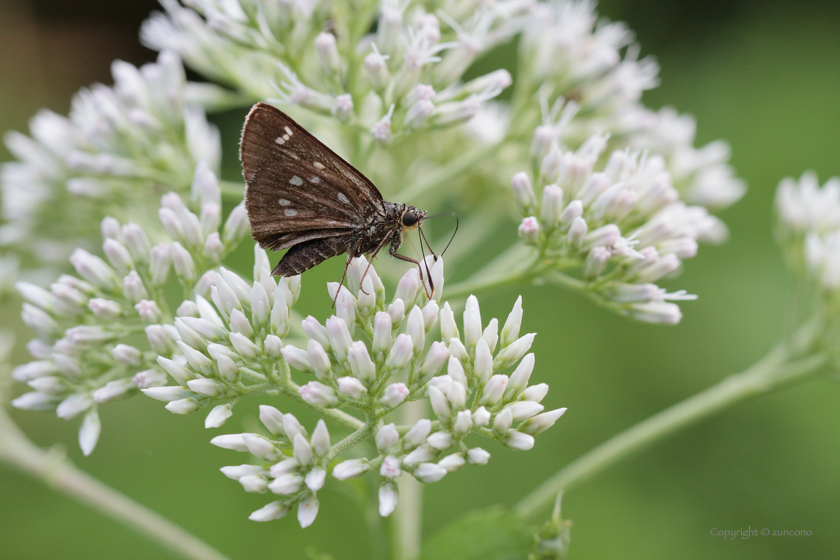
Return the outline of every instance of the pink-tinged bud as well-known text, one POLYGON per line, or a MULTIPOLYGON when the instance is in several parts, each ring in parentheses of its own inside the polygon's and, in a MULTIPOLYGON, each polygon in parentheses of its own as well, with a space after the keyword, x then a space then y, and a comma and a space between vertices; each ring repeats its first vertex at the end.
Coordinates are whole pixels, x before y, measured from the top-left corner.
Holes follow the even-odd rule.
POLYGON ((425 99, 421 99, 410 105, 403 123, 406 128, 415 129, 423 125, 433 113, 435 109, 435 105, 432 101, 425 99))
POLYGON ((375 439, 377 448, 380 452, 389 453, 398 442, 400 437, 394 423, 382 426, 378 431, 375 439))
POLYGON ((406 366, 412 357, 413 349, 413 345, 412 338, 408 334, 402 333, 397 338, 389 353, 388 357, 386 361, 386 365, 393 369, 398 369, 406 366))
POLYGON ((588 280, 594 279, 602 274, 605 270, 612 255, 612 254, 609 250, 602 246, 598 246, 593 248, 586 257, 583 273, 584 277, 588 280))
POLYGON ((487 382, 485 386, 479 403, 484 404, 495 405, 502 397, 507 386, 508 378, 506 375, 493 375, 487 382))
POLYGON ((449 417, 451 414, 451 409, 450 404, 444 393, 438 388, 434 386, 430 386, 428 390, 431 406, 433 411, 440 420, 444 422, 448 421, 449 417))
POLYGON ((535 159, 540 160, 546 156, 551 148, 556 134, 552 126, 541 125, 536 127, 532 143, 531 152, 535 159))
POLYGON ((681 264, 677 255, 673 253, 662 255, 662 256, 653 262, 642 267, 636 272, 636 281, 640 283, 654 282, 677 270, 681 264))
POLYGON ((420 375, 418 381, 421 384, 425 383, 439 372, 443 365, 449 358, 449 350, 443 342, 435 341, 431 346, 423 364, 420 370, 420 375))
POLYGON ((460 335, 455 320, 454 315, 447 301, 440 310, 441 334, 442 340, 459 339, 460 335))
POLYGON ((120 276, 123 276, 133 269, 133 262, 128 250, 118 241, 114 239, 106 239, 103 245, 103 251, 111 264, 120 276))
POLYGON ((397 504, 398 496, 397 483, 389 481, 381 485, 379 489, 379 512, 381 517, 388 517, 394 510, 397 504))
POLYGON ((539 243, 539 234, 540 230, 538 221, 534 216, 530 216, 523 219, 518 228, 518 234, 525 244, 536 245, 539 243))
POLYGON ((401 324, 405 317, 405 302, 401 299, 395 299, 388 307, 388 313, 391 317, 392 323, 397 324, 401 324))
POLYGON ((504 442, 505 445, 513 449, 525 451, 533 448, 535 442, 534 437, 528 434, 514 430, 509 430, 507 439, 504 442))
POLYGON ((560 223, 562 226, 569 227, 574 221, 576 219, 582 216, 583 212, 583 203, 579 200, 572 200, 566 207, 560 215, 560 223))
POLYGON ((381 55, 377 50, 367 55, 364 60, 364 65, 367 72, 369 81, 372 89, 380 94, 387 88, 390 81, 390 73, 389 73, 386 60, 389 57, 381 55))
POLYGON ((412 447, 416 447, 423 444, 431 431, 432 425, 430 420, 426 419, 421 419, 416 422, 414 426, 408 431, 404 437, 405 442, 412 447))
POLYGON ((138 387, 132 379, 120 379, 109 382, 92 393, 93 400, 100 404, 115 401, 129 396, 133 394, 137 391, 138 387))
POLYGON ((112 268, 105 263, 102 259, 93 255, 82 249, 76 249, 70 257, 70 261, 80 276, 95 286, 105 289, 112 289, 120 284, 119 280, 112 268))
POLYGON ((330 358, 320 343, 315 340, 310 339, 307 345, 307 352, 316 376, 320 380, 326 379, 329 375, 332 369, 330 358))
POLYGON ((340 67, 341 59, 337 47, 335 36, 330 33, 322 32, 315 37, 315 49, 321 67, 325 74, 330 75, 337 75, 340 71, 340 67))
POLYGON ((339 378, 336 380, 339 392, 344 395, 352 399, 360 399, 363 395, 367 393, 367 389, 360 380, 354 377, 347 376, 339 378))
POLYGON ((540 175, 545 178, 546 182, 552 183, 556 181, 560 172, 561 164, 562 166, 563 155, 559 148, 555 145, 552 145, 545 157, 542 160, 540 167, 540 175))
POLYGON ((621 239, 621 233, 618 227, 614 224, 608 224, 590 232, 586 235, 582 248, 586 250, 599 246, 611 246, 621 239))
POLYGON ((391 140, 391 119, 395 105, 392 104, 387 113, 370 128, 371 134, 375 140, 383 144, 389 144, 391 140))
POLYGON ((557 419, 564 414, 567 409, 565 408, 562 408, 536 415, 524 422, 518 429, 527 434, 534 436, 544 431, 553 426, 557 419))
POLYGON ((175 348, 175 342, 174 340, 167 331, 163 325, 150 325, 144 328, 149 343, 153 351, 159 355, 171 355, 175 348))
POLYGON ((353 342, 348 326, 344 319, 334 316, 327 319, 326 324, 326 329, 329 339, 330 345, 337 358, 342 361, 347 359, 347 354, 350 347, 353 342))
POLYGON ((159 244, 151 249, 150 266, 151 285, 159 287, 165 284, 168 276, 171 260, 170 246, 166 244, 159 244))
POLYGON ((117 344, 112 351, 113 358, 122 364, 129 366, 139 366, 141 363, 142 354, 140 350, 134 347, 123 344, 117 344))
POLYGON ((394 408, 402 403, 406 399, 410 392, 404 383, 395 383, 386 387, 383 395, 380 401, 382 404, 388 408, 394 408))
POLYGON ((395 478, 402 473, 401 466, 401 461, 390 455, 384 459, 380 469, 380 475, 386 478, 395 478))
POLYGON ((412 268, 402 276, 398 284, 395 294, 394 299, 400 299, 406 304, 410 304, 414 302, 420 284, 417 271, 412 268))
POLYGON ((415 478, 421 482, 426 483, 431 483, 436 482, 443 478, 448 472, 445 468, 433 463, 422 463, 411 473, 415 478))
POLYGON ((543 224, 550 229, 557 227, 560 222, 560 217, 563 210, 563 189, 554 184, 544 186, 541 213, 543 224))
POLYGON ((511 183, 516 204, 521 214, 526 215, 530 214, 536 206, 536 197, 528 174, 524 172, 519 172, 513 176, 511 183))
MULTIPOLYGON (((88 307, 97 317, 108 320, 115 320, 122 314, 122 307, 116 302, 111 300, 100 298, 91 298, 88 302, 88 307)), ((146 320, 146 322, 154 322, 158 319, 154 318, 150 320, 146 320)))
POLYGON ((527 388, 522 394, 522 399, 533 401, 539 403, 546 395, 549 389, 548 385, 544 383, 541 383, 527 388))
POLYGON ((122 235, 124 239, 126 247, 131 255, 132 259, 137 263, 148 263, 151 249, 150 243, 143 228, 132 222, 128 222, 122 229, 122 235))
POLYGON ((379 312, 375 315, 374 322, 374 333, 372 347, 374 353, 380 355, 388 352, 391 346, 391 335, 392 325, 391 316, 387 313, 383 312, 379 312))
POLYGON ((333 470, 332 475, 339 480, 346 480, 360 476, 366 472, 369 468, 368 460, 363 459, 350 459, 336 465, 333 470))
POLYGON ((407 466, 412 466, 417 465, 420 463, 432 460, 436 455, 436 450, 426 443, 421 445, 404 457, 403 464, 407 466))
POLYGON ((464 344, 468 350, 473 350, 481 337, 482 332, 482 328, 480 310, 478 300, 474 295, 470 295, 467 300, 463 318, 465 331, 464 338, 464 344))
POLYGON ((537 333, 530 333, 521 337, 498 353, 494 362, 494 370, 503 369, 512 365, 521 359, 529 350, 537 333))
POLYGON ((572 247, 579 248, 583 245, 584 240, 587 234, 588 228, 587 224, 584 218, 578 217, 573 220, 568 232, 567 237, 569 243, 572 247))
POLYGON ((281 350, 284 360, 292 367, 300 371, 310 373, 314 372, 314 369, 310 361, 308 353, 306 351, 290 345, 286 345, 281 350))
POLYGON ((218 232, 213 232, 209 234, 204 242, 203 247, 202 254, 209 262, 218 263, 221 259, 223 255, 224 249, 220 236, 218 232))
POLYGON ((172 263, 176 273, 181 282, 188 285, 194 283, 196 276, 196 270, 194 262, 191 255, 188 250, 183 247, 178 241, 172 243, 171 248, 172 263))
POLYGON ((469 449, 467 453, 467 460, 470 464, 479 465, 485 465, 489 460, 490 454, 482 448, 476 447, 475 448, 469 449))
POLYGON ((336 406, 340 403, 334 390, 328 386, 316 381, 312 381, 300 387, 299 392, 302 398, 308 403, 313 405, 327 408, 336 406))
POLYGON ((369 384, 373 383, 376 379, 376 367, 369 355, 366 345, 360 341, 353 342, 348 351, 348 360, 350 364, 352 374, 357 378, 362 381, 369 384))
POLYGON ((134 306, 141 319, 142 320, 147 323, 156 323, 162 318, 162 314, 157 304, 154 300, 142 300, 134 306))
POLYGON ((342 94, 335 97, 335 105, 333 110, 336 117, 343 123, 348 121, 354 116, 354 105, 352 97, 350 94, 342 94))

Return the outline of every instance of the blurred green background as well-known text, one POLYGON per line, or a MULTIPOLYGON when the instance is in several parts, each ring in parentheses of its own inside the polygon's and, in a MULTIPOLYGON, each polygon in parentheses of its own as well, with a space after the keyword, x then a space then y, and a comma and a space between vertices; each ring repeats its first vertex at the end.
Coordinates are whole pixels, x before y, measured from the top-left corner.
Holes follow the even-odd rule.
MULTIPOLYGON (((601 1, 599 12, 608 18, 627 21, 640 40, 643 54, 654 54, 660 60, 662 85, 645 96, 649 107, 672 105, 697 117, 699 145, 721 137, 732 144, 734 166, 749 185, 747 197, 721 215, 731 229, 731 242, 721 247, 705 246, 668 287, 699 294, 699 301, 685 303, 683 323, 673 329, 632 323, 593 306, 579 296, 549 287, 524 290, 525 331, 537 331, 535 380, 550 382, 547 407, 569 406, 569 413, 526 454, 492 446, 492 462, 427 487, 423 530, 429 535, 469 509, 499 503, 511 505, 560 467, 617 432, 753 363, 770 349, 788 327, 791 285, 772 239, 771 197, 780 178, 814 169, 823 181, 840 171, 840 6, 834 1, 601 1)), ((730 410, 624 462, 565 496, 563 516, 573 520, 571 555, 578 559, 840 559, 840 405, 840 383, 818 380, 730 410), (811 530, 811 537, 756 537, 731 541, 710 534, 711 529, 748 529, 811 530)), ((76 443, 77 422, 64 422, 49 414, 11 412, 18 423, 39 446, 59 442, 82 469, 176 522, 235 559, 263 557, 302 558, 309 547, 342 558, 368 558, 370 549, 360 513, 346 497, 327 488, 319 494, 322 509, 313 527, 302 531, 292 519, 265 524, 249 522, 246 515, 266 503, 266 497, 248 494, 217 471, 220 466, 242 463, 239 454, 209 446, 202 415, 185 419, 168 413, 154 400, 139 398, 101 409, 104 431, 94 456, 83 459, 76 443)), ((42 105, 65 114, 72 93, 95 80, 110 84, 109 62, 116 57, 138 64, 155 57, 136 41, 140 21, 156 4, 144 0, 130 3, 5 0, 0 6, 0 130, 25 130, 29 117, 42 105)), ((165 552, 122 526, 0 464, 0 558, 169 558, 165 552)), ((505 317, 517 294, 513 290, 482 298, 483 317, 505 317)), ((240 114, 223 118, 226 155, 235 154, 240 114)), ((304 287, 336 278, 337 263, 313 270, 304 287)), ((252 429, 238 420, 259 403, 244 401, 224 432, 252 429)), ((26 336, 14 306, 4 305, 1 321, 26 336)), ((305 291, 304 310, 323 303, 324 294, 305 291)), ((250 254, 242 254, 240 270, 249 270, 250 254)), ((229 166, 226 178, 236 178, 238 170, 229 166)))

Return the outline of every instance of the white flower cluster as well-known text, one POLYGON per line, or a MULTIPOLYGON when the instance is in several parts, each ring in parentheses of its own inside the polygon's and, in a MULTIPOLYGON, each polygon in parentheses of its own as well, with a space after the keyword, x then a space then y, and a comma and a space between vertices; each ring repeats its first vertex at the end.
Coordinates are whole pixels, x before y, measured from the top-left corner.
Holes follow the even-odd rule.
POLYGON ((493 47, 510 39, 521 27, 530 2, 523 0, 506 0, 477 8, 472 1, 445 2, 436 15, 402 0, 384 0, 355 7, 343 2, 320 2, 316 0, 265 3, 252 0, 194 0, 184 7, 174 0, 164 0, 165 13, 156 14, 144 24, 140 37, 149 48, 174 50, 182 56, 188 65, 210 78, 242 92, 254 101, 280 96, 282 101, 368 128, 374 139, 387 144, 395 136, 425 127, 449 126, 469 120, 486 101, 496 96, 512 82, 508 71, 499 70, 464 83, 459 80, 473 61, 493 47))
POLYGON ((149 206, 151 188, 162 184, 181 193, 189 189, 196 164, 203 160, 216 172, 220 162, 220 142, 218 130, 207 122, 202 108, 185 103, 185 72, 178 56, 171 52, 161 52, 157 62, 138 68, 121 61, 113 62, 114 87, 98 85, 80 91, 73 99, 69 118, 43 109, 30 122, 31 137, 12 131, 5 136, 6 146, 19 161, 3 164, 0 177, 4 223, 0 229, 0 244, 30 247, 26 254, 44 262, 64 262, 74 247, 85 246, 92 227, 104 216, 99 212, 149 206))
POLYGON ((797 274, 809 276, 818 283, 827 295, 835 300, 835 306, 840 304, 840 177, 830 178, 821 188, 815 173, 807 172, 798 181, 792 178, 783 179, 780 183, 776 195, 776 211, 779 219, 777 237, 792 267, 797 274))
POLYGON ((726 234, 725 226, 703 207, 687 205, 679 200, 662 157, 629 150, 614 151, 603 166, 597 164, 608 140, 604 135, 591 136, 578 150, 563 152, 553 141, 543 149, 535 141, 536 193, 530 175, 522 171, 513 177, 512 184, 515 200, 524 219, 519 227, 519 233, 524 242, 538 249, 537 275, 567 268, 581 267, 585 291, 613 309, 642 321, 671 324, 677 323, 681 317, 680 308, 669 300, 695 299, 681 291, 669 294, 653 283, 679 270, 682 260, 695 256, 699 241, 717 240, 726 234))
MULTIPOLYGON (((501 330, 495 318, 483 326, 477 298, 470 296, 465 309, 462 338, 448 302, 440 308, 437 301, 443 287, 443 260, 427 259, 431 282, 413 268, 401 278, 392 301, 386 304, 384 290, 375 271, 364 258, 354 259, 347 274, 347 284, 337 295, 336 313, 323 324, 310 316, 301 322, 308 339, 305 349, 288 344, 278 349, 287 364, 318 379, 296 388, 303 401, 325 412, 335 408, 354 408, 365 418, 364 422, 351 418, 356 431, 332 446, 326 425, 320 420, 311 437, 292 414, 283 414, 271 406, 262 406, 260 417, 270 436, 248 433, 216 437, 213 444, 252 454, 260 463, 226 467, 221 470, 229 477, 238 480, 248 492, 273 493, 283 497, 252 513, 252 520, 263 521, 280 518, 297 504, 299 522, 304 528, 313 522, 318 510, 317 491, 322 488, 331 462, 363 440, 373 436, 377 452, 375 457, 347 459, 333 466, 332 476, 342 481, 371 472, 381 476, 379 510, 382 517, 392 514, 398 497, 397 478, 405 472, 423 483, 432 483, 468 464, 486 464, 490 454, 478 447, 468 447, 464 438, 471 433, 493 439, 513 449, 526 450, 534 446, 534 436, 552 426, 566 409, 545 412, 541 402, 548 390, 547 384, 528 385, 535 361, 529 350, 535 334, 519 335, 522 313, 520 298, 501 330), (388 415, 404 403, 428 398, 434 415, 405 427, 388 421, 388 415), (439 319, 441 340, 426 344, 439 319), (434 288, 431 299, 423 303, 430 283, 434 288)), ((237 365, 246 361, 239 347, 259 357, 263 330, 238 345, 237 365)), ((213 376, 211 359, 203 355, 193 359, 206 365, 205 375, 213 376)), ((336 297, 337 284, 330 284, 330 297, 336 297)), ((213 394, 223 394, 216 379, 213 394)), ((262 294, 260 284, 255 282, 253 290, 262 294)), ((281 387, 298 386, 281 380, 281 387)), ((254 314, 253 331, 259 330, 254 314)), ((240 320, 244 326, 248 321, 244 314, 240 320)))
POLYGON ((24 300, 22 318, 37 336, 26 346, 36 360, 15 368, 12 376, 35 390, 14 399, 13 405, 21 409, 54 410, 60 418, 68 419, 85 414, 78 440, 85 455, 93 451, 101 431, 96 405, 129 396, 141 388, 164 385, 167 377, 155 362, 159 355, 184 360, 177 346, 191 333, 174 325, 164 291, 173 268, 187 299, 177 310, 181 315, 197 306, 191 298, 209 293, 221 258, 235 247, 248 231, 247 217, 241 204, 232 211, 220 233, 221 213, 219 185, 205 163, 199 163, 193 183, 193 197, 199 214, 192 213, 178 194, 170 193, 163 197, 159 217, 170 237, 169 241, 152 246, 146 231, 134 222, 122 224, 109 216, 102 221, 104 260, 82 249, 75 250, 69 259, 78 276, 63 275, 46 290, 31 283, 19 282, 17 288, 24 300))
POLYGON ((558 0, 534 5, 528 27, 522 38, 519 80, 530 74, 533 90, 543 101, 543 123, 537 130, 535 143, 546 145, 553 139, 571 148, 578 147, 595 133, 610 132, 612 146, 648 150, 663 156, 673 179, 673 185, 687 203, 700 205, 713 209, 723 208, 737 201, 746 190, 742 180, 736 179, 728 163, 729 147, 720 140, 699 149, 694 148, 695 120, 668 107, 655 113, 640 103, 642 92, 658 85, 658 64, 650 57, 638 60, 639 47, 634 41, 634 35, 623 23, 599 21, 592 1, 558 0), (562 112, 561 123, 555 122, 562 112))

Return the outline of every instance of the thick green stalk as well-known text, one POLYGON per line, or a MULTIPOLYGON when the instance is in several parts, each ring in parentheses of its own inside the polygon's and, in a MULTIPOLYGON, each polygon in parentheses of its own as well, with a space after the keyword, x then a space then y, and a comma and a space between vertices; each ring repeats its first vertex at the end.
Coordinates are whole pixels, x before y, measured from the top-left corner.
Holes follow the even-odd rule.
POLYGON ((801 381, 822 371, 827 358, 820 354, 807 356, 799 359, 791 359, 788 347, 782 345, 745 371, 728 377, 719 383, 641 422, 608 440, 577 459, 559 471, 526 496, 515 506, 515 510, 524 517, 532 517, 549 508, 554 501, 557 494, 571 489, 625 458, 648 447, 685 428, 695 424, 733 405, 754 397, 767 394, 793 383, 801 381))

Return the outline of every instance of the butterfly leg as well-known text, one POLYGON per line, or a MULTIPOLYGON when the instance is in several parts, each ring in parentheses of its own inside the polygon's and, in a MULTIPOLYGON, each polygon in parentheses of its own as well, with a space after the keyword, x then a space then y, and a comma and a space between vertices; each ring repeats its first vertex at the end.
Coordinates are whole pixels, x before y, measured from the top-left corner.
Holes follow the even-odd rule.
POLYGON ((351 255, 348 255, 347 261, 335 296, 332 305, 333 310, 336 304, 337 299, 346 276, 347 271, 351 262, 353 258, 351 255))
POLYGON ((423 270, 419 261, 407 256, 397 253, 399 247, 398 245, 392 244, 389 251, 390 255, 398 259, 415 264, 418 268, 420 272, 421 283, 423 284, 424 289, 427 299, 431 299, 432 295, 434 292, 434 287, 430 272, 427 275, 430 285, 428 288, 423 280, 423 270))
POLYGON ((378 253, 390 239, 391 235, 390 234, 385 236, 372 253, 371 253, 369 262, 360 280, 360 290, 367 295, 369 295, 364 290, 363 286, 363 282, 372 264, 373 259, 377 256, 378 253))

